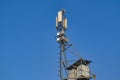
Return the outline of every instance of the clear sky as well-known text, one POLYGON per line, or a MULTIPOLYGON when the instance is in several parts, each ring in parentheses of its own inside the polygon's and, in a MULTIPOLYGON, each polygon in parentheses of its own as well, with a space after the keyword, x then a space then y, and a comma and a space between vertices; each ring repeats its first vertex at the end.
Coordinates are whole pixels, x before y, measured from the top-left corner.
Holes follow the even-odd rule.
POLYGON ((58 67, 58 54, 59 50, 58 45, 55 38, 56 34, 55 24, 55 20, 57 13, 57 11, 61 9, 62 7, 66 9, 67 13, 66 14, 68 18, 68 27, 67 34, 69 39, 80 52, 81 54, 85 59, 91 60, 94 62, 90 65, 93 71, 97 76, 97 80, 120 80, 120 44, 120 0, 0 0, 0 80, 59 80, 58 74, 57 69, 58 71, 57 65, 58 67))

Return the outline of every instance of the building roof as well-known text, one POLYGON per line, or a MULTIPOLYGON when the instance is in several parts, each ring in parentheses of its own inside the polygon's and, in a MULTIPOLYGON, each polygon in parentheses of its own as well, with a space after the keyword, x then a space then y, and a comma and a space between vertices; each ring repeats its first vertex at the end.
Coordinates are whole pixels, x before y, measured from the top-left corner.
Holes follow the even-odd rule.
POLYGON ((78 67, 77 66, 81 65, 82 64, 87 65, 93 61, 91 61, 82 59, 81 57, 79 60, 78 60, 67 68, 67 70, 70 70, 74 68, 74 69, 78 67))

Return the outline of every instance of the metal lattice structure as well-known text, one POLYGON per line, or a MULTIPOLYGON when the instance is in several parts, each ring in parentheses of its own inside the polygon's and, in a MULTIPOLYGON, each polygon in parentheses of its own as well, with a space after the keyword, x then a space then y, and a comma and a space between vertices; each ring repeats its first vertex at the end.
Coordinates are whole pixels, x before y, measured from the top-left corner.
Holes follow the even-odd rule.
POLYGON ((65 67, 66 68, 68 66, 66 58, 65 49, 66 51, 66 46, 68 46, 68 40, 65 34, 65 32, 67 28, 67 19, 65 15, 65 11, 63 8, 62 10, 58 12, 58 16, 56 18, 56 28, 58 32, 57 33, 57 41, 60 45, 60 50, 59 57, 60 61, 59 59, 60 63, 59 61, 60 65, 60 68, 59 73, 60 71, 59 75, 60 73, 60 80, 64 80, 64 71, 63 73, 65 67))
POLYGON ((73 63, 69 65, 68 64, 67 56, 66 55, 66 50, 72 45, 70 44, 69 43, 68 39, 66 35, 67 25, 67 19, 65 13, 67 12, 63 9, 59 11, 58 10, 58 14, 56 18, 56 22, 57 36, 57 41, 59 45, 60 49, 59 58, 59 70, 60 80, 87 80, 94 79, 97 77, 92 73, 91 72, 89 66, 89 64, 92 62, 88 60, 85 60, 81 57, 73 63))

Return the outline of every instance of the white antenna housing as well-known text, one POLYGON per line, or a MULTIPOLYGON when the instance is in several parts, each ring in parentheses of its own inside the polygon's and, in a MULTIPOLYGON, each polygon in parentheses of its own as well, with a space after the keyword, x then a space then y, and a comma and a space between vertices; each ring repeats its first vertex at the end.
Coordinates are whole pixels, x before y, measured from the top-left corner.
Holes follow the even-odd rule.
POLYGON ((67 29, 67 19, 66 17, 63 21, 63 28, 66 29, 67 29))
POLYGON ((58 28, 58 18, 56 16, 56 28, 58 28))
POLYGON ((62 22, 62 11, 59 11, 58 14, 58 22, 62 22))

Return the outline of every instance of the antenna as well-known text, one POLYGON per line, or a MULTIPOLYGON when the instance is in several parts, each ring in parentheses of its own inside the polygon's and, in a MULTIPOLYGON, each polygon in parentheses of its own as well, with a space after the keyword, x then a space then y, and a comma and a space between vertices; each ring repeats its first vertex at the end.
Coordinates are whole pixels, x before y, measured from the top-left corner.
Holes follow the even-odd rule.
POLYGON ((64 9, 60 9, 62 10, 58 11, 58 14, 56 18, 56 22, 57 36, 57 42, 60 46, 59 45, 60 50, 59 57, 59 70, 60 80, 89 80, 93 78, 94 78, 95 80, 96 76, 90 72, 90 69, 88 65, 92 62, 88 60, 84 60, 83 58, 81 58, 77 60, 72 64, 68 66, 68 63, 66 54, 66 50, 70 47, 71 47, 71 44, 69 44, 69 41, 66 35, 67 25, 67 19, 65 13, 66 15, 66 11, 64 9))
POLYGON ((67 38, 65 33, 67 29, 67 19, 65 15, 66 11, 64 9, 60 9, 62 10, 58 11, 58 14, 56 18, 56 22, 57 36, 57 41, 60 46, 60 53, 59 54, 60 58, 59 56, 60 64, 60 71, 59 69, 60 73, 59 72, 60 75, 60 80, 64 80, 64 68, 65 70, 68 66, 65 52, 66 48, 66 47, 68 44, 68 38, 67 38))

